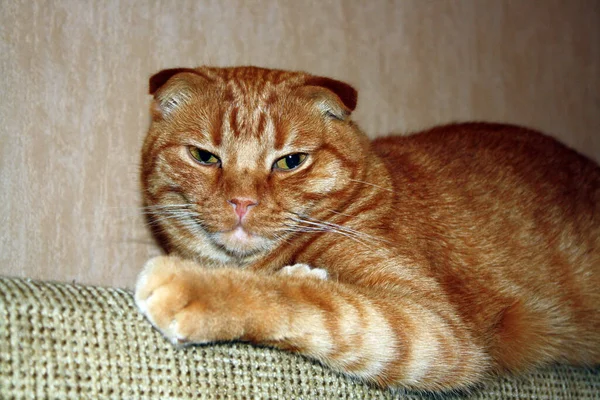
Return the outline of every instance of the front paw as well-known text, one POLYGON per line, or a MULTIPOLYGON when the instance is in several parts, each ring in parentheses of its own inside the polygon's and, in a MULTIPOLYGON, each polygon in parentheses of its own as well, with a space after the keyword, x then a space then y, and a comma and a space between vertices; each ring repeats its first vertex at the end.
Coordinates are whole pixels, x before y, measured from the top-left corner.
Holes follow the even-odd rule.
POLYGON ((135 301, 137 306, 152 324, 168 339, 173 343, 178 345, 196 343, 203 343, 226 339, 221 325, 227 316, 219 315, 221 310, 216 309, 214 288, 217 283, 212 272, 201 268, 192 262, 169 256, 160 256, 148 261, 138 279, 135 292, 135 301))
POLYGON ((325 269, 317 268, 313 268, 306 264, 295 264, 293 265, 285 266, 278 272, 284 275, 301 276, 310 277, 319 279, 324 280, 328 280, 328 274, 325 269))

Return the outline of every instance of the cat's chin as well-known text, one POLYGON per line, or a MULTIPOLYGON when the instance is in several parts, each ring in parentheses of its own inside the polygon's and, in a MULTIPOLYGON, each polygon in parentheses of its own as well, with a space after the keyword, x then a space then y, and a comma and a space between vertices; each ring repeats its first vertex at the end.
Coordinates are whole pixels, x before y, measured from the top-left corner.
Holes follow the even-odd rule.
POLYGON ((270 247, 271 241, 268 239, 261 236, 249 233, 240 226, 238 226, 232 230, 218 233, 213 236, 214 241, 221 247, 229 253, 239 257, 244 257, 256 254, 266 250, 270 247))

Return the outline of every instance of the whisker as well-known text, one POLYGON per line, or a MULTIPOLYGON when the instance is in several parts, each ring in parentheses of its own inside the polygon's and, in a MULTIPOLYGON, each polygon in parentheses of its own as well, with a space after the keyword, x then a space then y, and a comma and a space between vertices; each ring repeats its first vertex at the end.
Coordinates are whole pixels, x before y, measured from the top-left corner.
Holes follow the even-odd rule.
POLYGON ((309 217, 309 220, 324 224, 329 225, 334 227, 345 231, 349 233, 353 233, 358 235, 362 238, 371 240, 375 242, 392 243, 385 239, 368 234, 345 226, 333 223, 326 221, 320 221, 309 217))
POLYGON ((321 221, 316 219, 295 214, 296 215, 295 219, 294 217, 290 218, 292 221, 301 222, 315 226, 320 226, 329 230, 333 232, 342 233, 342 232, 346 234, 346 236, 354 238, 362 242, 367 242, 372 244, 379 243, 392 243, 382 238, 373 236, 357 230, 337 224, 326 221, 321 221))
MULTIPOLYGON (((276 240, 280 242, 284 242, 288 244, 292 244, 292 243, 287 236, 276 233, 272 236, 274 236, 276 240)), ((286 232, 287 232, 287 230, 283 231, 286 232)))
POLYGON ((140 207, 141 210, 150 210, 148 211, 155 210, 189 210, 191 205, 189 204, 177 204, 173 205, 156 205, 140 207))
POLYGON ((185 210, 173 210, 169 211, 154 211, 142 212, 142 215, 163 216, 172 216, 193 217, 199 217, 201 214, 197 212, 193 211, 185 210))
POLYGON ((334 226, 329 226, 320 223, 302 219, 298 219, 297 222, 302 223, 306 223, 311 224, 317 227, 299 227, 305 229, 309 232, 330 232, 339 234, 357 242, 365 246, 365 247, 369 247, 368 243, 366 243, 362 240, 363 238, 359 235, 353 232, 343 231, 345 230, 338 229, 334 226))
POLYGON ((346 217, 356 218, 356 215, 352 215, 341 212, 331 209, 327 209, 327 211, 328 211, 335 214, 339 215, 348 216, 346 217))
POLYGON ((394 193, 394 190, 387 188, 383 187, 379 185, 364 181, 352 179, 348 179, 351 181, 367 185, 371 186, 394 193))
POLYGON ((193 204, 189 204, 187 203, 185 204, 173 204, 159 205, 155 205, 139 206, 141 205, 133 206, 111 206, 105 208, 109 209, 149 209, 166 208, 177 207, 186 208, 191 206, 193 204))
POLYGON ((169 220, 178 222, 189 227, 198 225, 198 222, 196 220, 192 219, 201 215, 197 212, 185 211, 170 211, 168 212, 162 212, 158 213, 154 212, 147 213, 155 218, 148 222, 150 226, 157 225, 161 222, 167 221, 169 220))
POLYGON ((292 226, 287 225, 286 231, 301 232, 329 232, 332 230, 330 229, 312 227, 292 226))
POLYGON ((319 225, 323 225, 328 227, 342 231, 350 234, 354 234, 361 237, 365 238, 369 238, 373 240, 377 240, 377 238, 372 237, 372 236, 356 230, 340 225, 326 221, 321 221, 314 219, 311 218, 307 219, 301 219, 302 222, 319 225))

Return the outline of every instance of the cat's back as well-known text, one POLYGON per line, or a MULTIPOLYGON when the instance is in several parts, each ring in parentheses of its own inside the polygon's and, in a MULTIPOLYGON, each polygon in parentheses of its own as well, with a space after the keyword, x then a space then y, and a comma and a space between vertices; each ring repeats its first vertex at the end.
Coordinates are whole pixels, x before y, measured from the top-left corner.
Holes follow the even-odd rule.
MULTIPOLYGON (((565 360, 587 360, 593 365, 599 358, 600 305, 597 288, 600 284, 600 168, 594 162, 550 137, 529 129, 510 125, 481 123, 468 123, 442 126, 409 136, 384 138, 373 141, 373 149, 386 163, 395 193, 393 235, 403 246, 401 252, 413 255, 427 265, 465 318, 473 318, 478 326, 493 326, 499 315, 522 324, 516 340, 522 354, 536 350, 535 342, 527 332, 531 332, 541 338, 558 337, 565 360), (562 325, 567 319, 577 334, 570 334, 562 325), (597 338, 583 346, 580 337, 597 338)), ((502 345, 491 352, 506 365, 511 365, 510 352, 502 345)))
POLYGON ((383 138, 373 141, 373 149, 385 162, 392 178, 398 208, 409 208, 419 219, 435 218, 451 230, 462 229, 465 224, 481 228, 482 235, 495 226, 492 236, 511 234, 510 221, 518 228, 529 223, 557 237, 569 225, 575 233, 584 236, 597 253, 600 261, 600 168, 596 163, 548 136, 533 130, 512 125, 484 123, 465 123, 441 126, 408 136, 383 138))
POLYGON ((588 164, 589 172, 595 169, 595 174, 599 173, 597 165, 590 160, 549 136, 534 130, 515 125, 495 123, 473 122, 442 125, 423 131, 403 136, 391 136, 375 139, 373 143, 374 150, 388 160, 400 159, 405 161, 407 157, 418 164, 428 164, 437 161, 447 163, 478 163, 505 160, 501 165, 513 165, 535 163, 550 164, 550 163, 567 165, 575 163, 582 167, 588 164))
POLYGON ((590 308, 600 310, 595 294, 600 281, 600 168, 594 162, 550 137, 529 129, 505 124, 467 123, 442 126, 409 136, 382 138, 373 141, 373 149, 385 162, 393 180, 395 199, 394 210, 404 210, 397 213, 394 228, 398 238, 411 237, 410 248, 426 257, 430 265, 444 276, 455 276, 458 271, 473 271, 466 276, 485 276, 484 286, 494 282, 500 287, 502 281, 517 281, 525 287, 538 287, 541 295, 552 288, 535 283, 540 276, 545 276, 548 282, 557 282, 572 274, 573 292, 588 293, 590 308))
POLYGON ((376 153, 384 159, 397 186, 409 182, 416 187, 423 185, 431 190, 434 186, 444 190, 469 190, 477 192, 484 188, 511 191, 517 187, 528 188, 533 192, 544 191, 546 195, 554 194, 558 196, 562 194, 574 199, 583 196, 598 209, 600 205, 600 169, 596 163, 554 139, 537 131, 513 125, 488 123, 462 123, 439 126, 429 130, 405 136, 394 136, 373 140, 373 147, 376 153))

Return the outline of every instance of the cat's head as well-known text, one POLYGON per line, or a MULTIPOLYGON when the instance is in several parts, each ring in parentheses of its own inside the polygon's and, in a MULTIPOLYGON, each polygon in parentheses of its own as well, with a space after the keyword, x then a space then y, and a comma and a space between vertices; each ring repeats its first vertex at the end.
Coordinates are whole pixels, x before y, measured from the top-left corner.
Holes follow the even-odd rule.
POLYGON ((307 222, 317 213, 336 210, 338 204, 348 200, 351 180, 361 173, 368 141, 348 117, 356 105, 356 92, 351 86, 335 80, 302 73, 263 69, 254 67, 220 68, 201 67, 196 69, 172 69, 159 72, 150 79, 150 93, 154 95, 151 107, 152 122, 142 150, 142 176, 143 198, 155 233, 167 250, 187 256, 225 262, 242 262, 272 250, 298 233, 318 229, 307 222))

